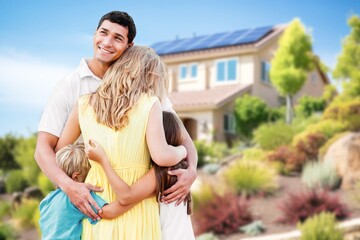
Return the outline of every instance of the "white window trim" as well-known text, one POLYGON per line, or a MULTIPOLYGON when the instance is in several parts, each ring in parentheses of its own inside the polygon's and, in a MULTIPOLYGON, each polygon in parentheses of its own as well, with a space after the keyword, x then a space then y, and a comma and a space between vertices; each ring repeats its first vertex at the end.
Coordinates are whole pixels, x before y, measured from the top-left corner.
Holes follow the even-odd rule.
POLYGON ((237 57, 231 57, 233 58, 228 58, 218 59, 213 62, 215 62, 215 66, 214 84, 217 85, 229 85, 240 82, 239 81, 239 77, 240 73, 239 74, 240 64, 240 59, 237 57), (227 77, 228 77, 227 74, 228 62, 232 60, 235 60, 236 62, 236 71, 235 69, 236 78, 233 80, 228 80, 227 77), (225 62, 225 77, 224 81, 218 81, 217 77, 218 71, 217 66, 219 62, 225 62))

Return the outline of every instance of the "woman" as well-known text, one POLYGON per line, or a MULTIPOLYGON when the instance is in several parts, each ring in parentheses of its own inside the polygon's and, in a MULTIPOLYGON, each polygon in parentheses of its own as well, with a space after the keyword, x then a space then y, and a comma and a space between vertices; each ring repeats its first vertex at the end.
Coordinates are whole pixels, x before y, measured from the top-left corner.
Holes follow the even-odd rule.
MULTIPOLYGON (((66 145, 75 141, 82 132, 83 142, 88 142, 90 138, 98 142, 104 149, 114 170, 127 184, 131 185, 148 172, 150 165, 150 156, 159 166, 173 166, 186 156, 186 149, 182 146, 172 146, 167 144, 163 128, 161 107, 160 102, 166 94, 167 81, 165 68, 158 55, 151 49, 147 47, 133 46, 126 51, 117 62, 112 65, 106 73, 100 87, 95 93, 80 97, 77 106, 73 109, 56 148, 59 149, 66 145)), ((95 227, 84 221, 82 239, 161 239, 158 205, 155 196, 150 197, 153 193, 153 187, 144 188, 143 196, 139 196, 139 203, 121 216, 111 220, 101 220, 95 227)), ((92 166, 85 182, 103 187, 104 191, 99 195, 109 202, 116 201, 116 195, 113 191, 101 166, 93 161, 89 161, 92 166)), ((118 212, 113 214, 117 215, 123 213, 124 209, 119 205, 118 212)))

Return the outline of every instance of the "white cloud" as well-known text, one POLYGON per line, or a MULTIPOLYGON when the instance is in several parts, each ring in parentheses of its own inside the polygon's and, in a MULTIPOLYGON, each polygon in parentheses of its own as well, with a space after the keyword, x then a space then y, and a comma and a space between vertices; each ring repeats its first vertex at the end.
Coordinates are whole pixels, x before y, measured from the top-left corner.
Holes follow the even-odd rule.
POLYGON ((58 81, 64 76, 72 71, 73 67, 66 66, 66 64, 58 64, 45 62, 45 60, 41 60, 26 53, 18 52, 13 49, 7 49, 4 51, 0 48, 5 54, 0 55, 0 105, 37 107, 44 106, 51 92, 57 81, 58 81))

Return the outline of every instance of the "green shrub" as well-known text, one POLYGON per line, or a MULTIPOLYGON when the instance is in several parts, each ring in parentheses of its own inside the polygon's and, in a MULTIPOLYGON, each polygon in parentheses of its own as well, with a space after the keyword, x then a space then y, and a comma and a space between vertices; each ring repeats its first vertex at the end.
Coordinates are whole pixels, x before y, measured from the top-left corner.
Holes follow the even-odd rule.
POLYGON ((16 191, 23 191, 28 185, 26 180, 23 175, 23 171, 21 170, 13 170, 11 171, 10 171, 5 181, 6 190, 8 193, 12 193, 16 191))
POLYGON ((13 213, 13 217, 18 220, 19 220, 20 224, 21 227, 25 229, 27 228, 34 227, 34 215, 35 215, 39 205, 39 201, 34 199, 24 199, 21 204, 13 213))
POLYGON ((261 147, 262 149, 267 150, 273 150, 282 145, 285 145, 290 144, 294 136, 297 132, 293 127, 293 126, 286 123, 282 121, 277 121, 279 122, 271 123, 267 123, 262 125, 254 131, 254 136, 253 141, 261 147))
POLYGON ((316 114, 306 118, 298 116, 295 118, 291 125, 295 130, 298 133, 305 131, 308 127, 308 126, 313 125, 321 121, 321 116, 316 114))
POLYGON ((10 203, 4 201, 0 201, 0 219, 1 219, 5 216, 9 215, 11 210, 11 208, 10 203))
POLYGON ((242 151, 242 155, 241 159, 244 161, 251 160, 256 160, 265 161, 267 159, 266 152, 259 148, 249 148, 242 151))
POLYGON ((36 227, 37 231, 39 234, 40 235, 41 235, 41 231, 39 223, 40 217, 40 209, 37 207, 31 220, 32 225, 34 225, 36 227))
POLYGON ((326 101, 322 98, 318 98, 310 96, 302 96, 298 101, 298 103, 296 107, 296 113, 299 115, 304 117, 308 117, 312 115, 313 113, 317 112, 321 112, 325 109, 326 105, 326 101))
POLYGON ((232 149, 228 148, 225 143, 213 142, 209 143, 203 140, 196 140, 195 139, 194 144, 197 150, 198 156, 198 163, 197 167, 199 168, 203 166, 208 163, 219 163, 222 159, 235 153, 238 151, 236 148, 232 149))
POLYGON ((312 217, 308 219, 302 224, 299 223, 298 226, 301 232, 300 240, 342 240, 344 237, 344 233, 336 226, 337 224, 335 216, 331 213, 323 212, 319 214, 312 217))
POLYGON ((11 225, 4 223, 0 223, 0 240, 15 240, 16 238, 15 230, 14 229, 11 225))
POLYGON ((198 160, 197 167, 199 168, 205 165, 207 161, 207 156, 209 156, 211 150, 206 142, 202 140, 195 140, 194 143, 195 146, 197 151, 198 156, 198 160))
POLYGON ((34 182, 41 171, 34 158, 34 154, 36 145, 37 136, 35 134, 27 138, 20 138, 16 146, 15 151, 15 156, 16 162, 20 165, 23 172, 23 175, 25 179, 26 179, 29 186, 34 184, 34 182))
POLYGON ((334 102, 324 111, 323 118, 326 119, 331 119, 336 120, 342 122, 346 125, 346 130, 355 131, 356 131, 360 130, 360 121, 358 115, 359 117, 360 111, 360 98, 355 98, 357 99, 353 99, 345 101, 340 101, 334 102))
POLYGON ((193 204, 194 211, 196 211, 205 205, 214 198, 214 192, 211 185, 207 183, 203 183, 196 189, 191 191, 193 204))
POLYGON ((248 196, 260 192, 271 192, 277 188, 276 179, 276 175, 275 171, 263 162, 255 161, 247 161, 239 160, 236 162, 223 172, 223 175, 226 183, 231 187, 239 194, 248 196))
POLYGON ((41 172, 38 176, 37 180, 38 186, 45 197, 50 191, 51 191, 55 189, 54 185, 47 177, 47 176, 42 173, 41 172))
POLYGON ((329 163, 322 161, 318 161, 314 162, 310 162, 306 163, 303 169, 301 178, 303 183, 308 187, 311 189, 322 188, 331 189, 335 189, 340 186, 339 185, 340 181, 340 177, 338 175, 334 166, 329 163))
POLYGON ((212 233, 206 233, 202 234, 196 237, 196 240, 219 240, 219 238, 215 235, 212 233))
POLYGON ((259 98, 254 96, 245 95, 240 97, 235 100, 235 108, 234 112, 236 124, 237 131, 239 132, 241 136, 247 139, 251 139, 253 130, 257 128, 260 124, 268 120, 269 112, 268 108, 266 104, 263 100, 259 98))
POLYGON ((306 130, 296 135, 293 140, 293 146, 297 145, 298 142, 303 140, 307 138, 307 135, 312 134, 323 134, 326 139, 330 139, 332 137, 336 134, 342 132, 346 129, 346 125, 343 123, 339 121, 329 119, 327 120, 323 120, 315 124, 312 124, 307 127, 306 130))

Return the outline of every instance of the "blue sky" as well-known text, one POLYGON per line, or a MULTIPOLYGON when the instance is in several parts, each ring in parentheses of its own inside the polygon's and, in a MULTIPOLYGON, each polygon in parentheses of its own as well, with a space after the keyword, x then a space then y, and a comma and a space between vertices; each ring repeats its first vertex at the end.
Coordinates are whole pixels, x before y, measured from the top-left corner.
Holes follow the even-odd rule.
POLYGON ((255 27, 287 23, 297 16, 311 33, 313 40, 313 49, 329 67, 335 67, 336 59, 341 50, 341 40, 350 33, 346 20, 353 14, 360 15, 360 0, 304 0, 300 1, 290 0, 226 0, 166 1, 154 0, 122 1, 108 0, 104 1, 86 0, 36 0, 32 1, 24 0, 2 0, 0 4, 1 13, 0 34, 0 136, 9 133, 26 136, 36 131, 39 118, 49 96, 56 82, 77 67, 82 57, 92 57, 92 37, 98 22, 102 15, 112 10, 126 11, 134 18, 138 32, 134 44, 149 45, 159 41, 203 35, 255 27))

